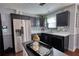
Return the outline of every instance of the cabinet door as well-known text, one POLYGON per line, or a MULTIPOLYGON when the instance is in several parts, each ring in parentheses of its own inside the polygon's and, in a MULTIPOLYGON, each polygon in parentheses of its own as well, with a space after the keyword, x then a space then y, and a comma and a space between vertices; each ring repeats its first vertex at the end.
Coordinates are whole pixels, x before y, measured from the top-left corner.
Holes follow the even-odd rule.
POLYGON ((56 48, 61 51, 64 51, 64 48, 63 44, 64 46, 63 42, 64 43, 63 39, 59 39, 57 38, 56 42, 57 40, 56 44, 57 42, 56 48))
POLYGON ((43 27, 45 26, 45 18, 42 16, 40 16, 40 26, 43 27))
POLYGON ((41 41, 47 44, 49 43, 48 39, 49 39, 47 34, 43 33, 41 35, 41 41))
POLYGON ((64 39, 65 38, 56 36, 53 43, 55 48, 61 51, 64 51, 64 39))
POLYGON ((51 46, 53 46, 53 42, 52 39, 53 35, 48 34, 48 44, 51 46))
POLYGON ((43 32, 41 35, 41 41, 45 43, 46 43, 46 36, 43 32))
POLYGON ((44 19, 40 19, 40 26, 43 27, 44 27, 44 19))
POLYGON ((46 42, 49 46, 49 35, 47 34, 45 34, 45 44, 46 42))
POLYGON ((36 26, 36 22, 35 18, 31 17, 30 18, 31 22, 31 26, 34 26, 32 27, 36 26))
POLYGON ((38 17, 34 18, 36 17, 32 17, 30 18, 31 22, 31 26, 35 27, 40 26, 40 21, 38 17))

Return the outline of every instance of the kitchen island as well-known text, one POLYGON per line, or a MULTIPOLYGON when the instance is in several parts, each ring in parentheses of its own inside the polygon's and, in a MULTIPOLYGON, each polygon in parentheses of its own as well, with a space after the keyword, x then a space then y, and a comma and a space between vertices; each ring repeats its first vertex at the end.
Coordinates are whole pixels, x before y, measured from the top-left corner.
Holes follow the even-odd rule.
MULTIPOLYGON (((23 45, 24 48, 26 53, 29 55, 27 56, 68 56, 66 54, 58 50, 53 47, 48 47, 48 45, 46 43, 42 42, 44 48, 44 46, 46 46, 45 49, 40 50, 39 52, 42 52, 40 51, 44 52, 48 51, 46 49, 50 50, 49 51, 44 55, 36 52, 31 49, 29 49, 28 44, 32 42, 33 41, 27 41, 29 42, 24 42, 23 45), (50 51, 50 54, 49 52, 50 51)), ((41 42, 41 41, 40 40, 40 42, 41 42)))

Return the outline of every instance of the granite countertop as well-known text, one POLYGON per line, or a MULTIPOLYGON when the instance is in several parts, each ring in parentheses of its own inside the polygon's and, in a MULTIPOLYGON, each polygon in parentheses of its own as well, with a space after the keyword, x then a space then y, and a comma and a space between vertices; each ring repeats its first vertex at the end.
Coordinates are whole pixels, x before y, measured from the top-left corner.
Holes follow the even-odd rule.
POLYGON ((55 35, 62 36, 66 37, 64 36, 69 36, 71 34, 68 32, 51 32, 41 31, 43 32, 39 31, 41 32, 32 32, 32 34, 39 33, 45 33, 55 35))
POLYGON ((52 33, 48 33, 54 35, 62 36, 66 37, 64 36, 69 36, 71 34, 68 32, 54 32, 52 33))

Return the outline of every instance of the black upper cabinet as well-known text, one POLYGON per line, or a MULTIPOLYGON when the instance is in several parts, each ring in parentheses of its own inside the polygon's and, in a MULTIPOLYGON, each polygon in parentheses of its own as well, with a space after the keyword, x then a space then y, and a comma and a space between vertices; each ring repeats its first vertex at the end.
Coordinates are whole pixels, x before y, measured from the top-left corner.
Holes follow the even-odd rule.
POLYGON ((68 24, 70 16, 70 12, 69 11, 65 11, 65 12, 60 13, 56 15, 57 25, 58 26, 68 26, 68 24))
POLYGON ((31 24, 32 26, 36 26, 36 19, 33 17, 31 17, 30 20, 31 20, 31 24))
POLYGON ((31 18, 31 23, 32 27, 36 27, 40 26, 40 22, 39 17, 31 17, 30 20, 31 18))
POLYGON ((32 26, 35 27, 39 27, 37 26, 41 27, 45 27, 45 20, 44 16, 41 16, 37 17, 33 17, 29 18, 31 19, 32 26))
POLYGON ((39 17, 40 21, 40 27, 44 27, 45 25, 45 18, 42 16, 39 17))

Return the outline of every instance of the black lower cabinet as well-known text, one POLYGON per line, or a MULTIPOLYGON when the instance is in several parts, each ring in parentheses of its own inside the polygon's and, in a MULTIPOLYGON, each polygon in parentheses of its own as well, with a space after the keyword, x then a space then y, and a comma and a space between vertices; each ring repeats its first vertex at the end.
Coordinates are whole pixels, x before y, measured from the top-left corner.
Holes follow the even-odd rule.
POLYGON ((50 35, 45 33, 41 33, 41 37, 40 40, 45 43, 51 46, 50 41, 51 43, 50 39, 51 39, 50 35))
POLYGON ((56 38, 56 37, 52 39, 53 41, 52 40, 53 44, 53 47, 63 52, 64 52, 64 40, 59 38, 56 38))
POLYGON ((48 37, 45 33, 41 33, 41 35, 40 40, 45 43, 48 43, 47 37, 48 37))
POLYGON ((66 50, 68 50, 68 45, 69 47, 68 43, 69 45, 69 37, 68 39, 69 36, 66 37, 54 35, 43 33, 41 33, 40 40, 45 43, 51 46, 52 47, 53 47, 63 52, 66 50))

